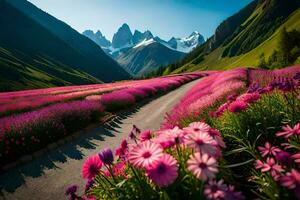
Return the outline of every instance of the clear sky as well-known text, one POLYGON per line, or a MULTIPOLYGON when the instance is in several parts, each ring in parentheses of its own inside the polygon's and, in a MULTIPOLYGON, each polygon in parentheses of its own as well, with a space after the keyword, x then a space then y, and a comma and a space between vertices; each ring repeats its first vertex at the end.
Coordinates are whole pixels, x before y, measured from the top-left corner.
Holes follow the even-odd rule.
POLYGON ((133 32, 136 28, 141 31, 150 30, 155 36, 159 36, 163 39, 168 39, 172 37, 180 37, 187 36, 194 31, 198 31, 206 38, 210 37, 214 32, 215 28, 225 19, 233 14, 253 0, 28 0, 38 7, 70 25, 80 33, 87 29, 95 30, 100 30, 107 38, 111 40, 112 36, 123 23, 127 23, 133 32))

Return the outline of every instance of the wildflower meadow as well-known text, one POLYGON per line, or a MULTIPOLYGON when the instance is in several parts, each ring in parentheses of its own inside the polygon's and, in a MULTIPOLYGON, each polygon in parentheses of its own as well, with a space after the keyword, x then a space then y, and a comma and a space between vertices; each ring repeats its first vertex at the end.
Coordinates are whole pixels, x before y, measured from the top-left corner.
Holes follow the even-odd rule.
POLYGON ((15 160, 21 156, 31 153, 40 149, 53 142, 83 128, 92 123, 99 123, 103 117, 119 110, 129 108, 135 105, 143 99, 150 98, 167 92, 178 87, 183 84, 206 75, 202 73, 188 73, 190 74, 176 75, 163 77, 143 80, 118 82, 116 83, 95 85, 62 87, 14 92, 0 93, 0 164, 2 165, 15 160))
POLYGON ((204 199, 221 200, 264 199, 300 199, 300 95, 300 65, 279 70, 270 71, 241 68, 227 71, 213 72, 198 82, 165 117, 165 121, 159 130, 140 130, 137 126, 133 126, 132 130, 118 147, 102 149, 98 154, 89 156, 81 169, 82 177, 87 181, 85 186, 72 185, 66 189, 66 195, 70 200, 81 199, 204 199), (85 188, 85 192, 81 194, 77 187, 85 188))

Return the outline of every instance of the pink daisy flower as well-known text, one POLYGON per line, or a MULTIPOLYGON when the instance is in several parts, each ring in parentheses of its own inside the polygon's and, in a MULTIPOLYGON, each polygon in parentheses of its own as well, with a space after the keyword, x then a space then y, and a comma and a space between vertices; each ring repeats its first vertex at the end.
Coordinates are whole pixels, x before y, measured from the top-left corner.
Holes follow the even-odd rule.
POLYGON ((128 159, 131 164, 136 167, 142 168, 146 168, 150 166, 150 164, 151 164, 156 161, 159 161, 161 157, 163 154, 163 150, 160 145, 149 141, 146 141, 144 142, 134 146, 132 150, 129 152, 128 159))
POLYGON ((152 135, 150 130, 146 130, 142 132, 139 137, 139 140, 142 142, 149 140, 152 138, 152 135))
POLYGON ((263 158, 264 157, 268 155, 272 155, 276 156, 277 153, 281 151, 280 149, 274 146, 270 146, 272 145, 268 142, 266 142, 264 147, 259 146, 258 148, 263 158))
POLYGON ((157 185, 161 187, 165 187, 173 183, 176 179, 178 175, 178 167, 177 162, 175 158, 168 154, 163 154, 160 159, 159 161, 155 162, 147 168, 146 173, 149 178, 157 185))
POLYGON ((192 132, 194 133, 187 134, 185 138, 185 142, 187 146, 201 152, 202 153, 206 153, 213 156, 217 154, 219 150, 217 147, 217 142, 210 136, 208 132, 192 132))
POLYGON ((207 132, 209 131, 211 127, 207 124, 203 122, 192 122, 194 123, 190 123, 188 127, 184 128, 184 132, 185 130, 188 133, 198 132, 197 133, 203 132, 207 132))
POLYGON ((96 155, 88 158, 85 162, 82 169, 82 174, 83 178, 90 179, 94 178, 98 173, 102 166, 102 162, 99 157, 100 156, 96 155))
POLYGON ((202 154, 198 152, 193 155, 191 155, 189 160, 187 162, 188 167, 186 168, 190 171, 199 179, 204 181, 208 179, 209 178, 214 178, 216 173, 218 172, 217 163, 216 159, 212 157, 207 154, 202 154))
POLYGON ((223 180, 219 180, 218 182, 215 180, 211 180, 205 185, 204 192, 204 193, 207 199, 214 200, 219 200, 224 198, 225 196, 225 192, 227 189, 227 187, 224 183, 223 185, 223 180))
POLYGON ((168 129, 163 131, 160 131, 158 136, 155 138, 154 138, 153 142, 160 144, 164 149, 169 148, 177 144, 182 144, 184 141, 185 132, 180 129, 177 126, 172 129, 168 129))
POLYGON ((288 138, 294 135, 300 135, 300 123, 296 124, 293 128, 289 126, 290 125, 284 126, 282 127, 283 131, 281 132, 279 132, 275 135, 280 137, 281 136, 282 136, 287 139, 288 138))

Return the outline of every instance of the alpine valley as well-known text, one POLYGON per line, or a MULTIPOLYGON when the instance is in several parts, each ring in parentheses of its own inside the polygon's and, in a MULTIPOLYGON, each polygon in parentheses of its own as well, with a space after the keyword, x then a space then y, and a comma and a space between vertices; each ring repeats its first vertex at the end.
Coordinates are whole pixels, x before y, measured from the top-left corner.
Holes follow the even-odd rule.
POLYGON ((202 35, 196 31, 195 31, 187 37, 181 38, 177 38, 173 37, 167 41, 155 36, 147 29, 144 33, 136 29, 133 34, 128 24, 124 23, 114 35, 112 41, 105 38, 99 30, 95 33, 91 30, 85 30, 82 34, 94 41, 97 44, 109 55, 119 63, 126 71, 135 76, 141 76, 158 69, 161 66, 173 63, 183 58, 186 54, 190 52, 198 46, 204 43, 205 41, 202 35))

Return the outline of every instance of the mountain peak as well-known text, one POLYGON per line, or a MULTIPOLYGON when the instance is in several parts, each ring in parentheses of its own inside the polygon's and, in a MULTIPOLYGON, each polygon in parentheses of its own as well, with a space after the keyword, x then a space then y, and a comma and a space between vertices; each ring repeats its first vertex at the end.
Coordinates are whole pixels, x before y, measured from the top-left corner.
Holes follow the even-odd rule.
POLYGON ((202 35, 197 31, 193 31, 190 35, 189 37, 197 35, 202 35))
POLYGON ((115 48, 119 48, 133 44, 132 43, 132 38, 133 36, 129 26, 127 26, 129 25, 125 23, 118 29, 117 33, 114 34, 112 41, 112 46, 115 48))

